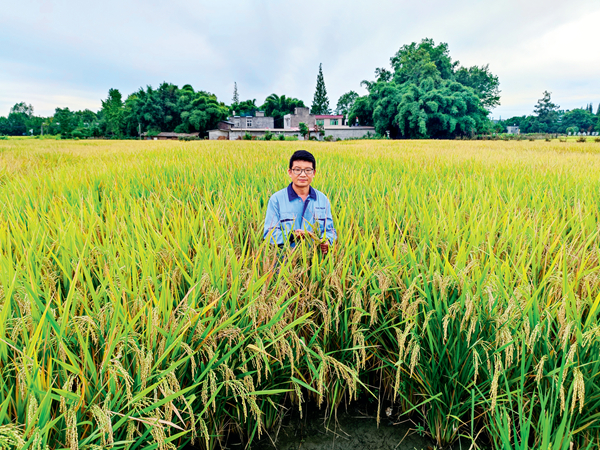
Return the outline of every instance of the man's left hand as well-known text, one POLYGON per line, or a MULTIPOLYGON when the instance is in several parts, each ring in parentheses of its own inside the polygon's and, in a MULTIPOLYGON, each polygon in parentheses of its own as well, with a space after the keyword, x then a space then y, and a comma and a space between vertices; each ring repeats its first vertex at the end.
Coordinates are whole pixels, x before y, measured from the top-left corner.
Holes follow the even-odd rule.
POLYGON ((326 241, 320 244, 320 248, 323 254, 324 255, 326 255, 328 253, 329 249, 329 243, 330 242, 326 241))

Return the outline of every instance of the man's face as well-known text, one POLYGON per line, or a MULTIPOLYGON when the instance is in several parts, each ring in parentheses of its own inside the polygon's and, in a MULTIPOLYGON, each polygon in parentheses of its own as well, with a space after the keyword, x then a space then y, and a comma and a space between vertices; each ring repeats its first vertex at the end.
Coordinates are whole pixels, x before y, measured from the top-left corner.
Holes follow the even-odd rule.
POLYGON ((314 171, 312 162, 299 160, 293 162, 291 169, 288 169, 288 174, 292 182, 295 186, 302 187, 306 187, 310 185, 314 177, 316 172, 314 171))

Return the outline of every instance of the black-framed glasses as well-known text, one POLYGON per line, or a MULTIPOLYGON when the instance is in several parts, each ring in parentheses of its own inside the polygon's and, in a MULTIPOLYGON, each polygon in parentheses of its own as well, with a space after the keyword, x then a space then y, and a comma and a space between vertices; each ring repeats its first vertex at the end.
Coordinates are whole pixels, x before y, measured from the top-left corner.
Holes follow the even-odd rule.
POLYGON ((308 176, 310 176, 314 174, 315 170, 312 168, 301 169, 299 168, 292 168, 291 170, 293 174, 298 175, 299 175, 303 172, 308 176))

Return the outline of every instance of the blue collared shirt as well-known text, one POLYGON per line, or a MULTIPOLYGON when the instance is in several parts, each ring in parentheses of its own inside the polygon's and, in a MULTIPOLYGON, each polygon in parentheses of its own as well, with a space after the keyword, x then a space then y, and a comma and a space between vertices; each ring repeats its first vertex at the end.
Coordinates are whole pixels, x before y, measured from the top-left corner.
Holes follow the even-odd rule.
POLYGON ((337 237, 333 224, 330 203, 326 195, 310 186, 309 195, 305 201, 295 192, 291 184, 272 195, 268 203, 263 238, 269 238, 271 243, 282 246, 289 241, 293 247, 295 243, 291 238, 294 230, 316 231, 318 226, 319 237, 326 237, 331 244, 337 237))

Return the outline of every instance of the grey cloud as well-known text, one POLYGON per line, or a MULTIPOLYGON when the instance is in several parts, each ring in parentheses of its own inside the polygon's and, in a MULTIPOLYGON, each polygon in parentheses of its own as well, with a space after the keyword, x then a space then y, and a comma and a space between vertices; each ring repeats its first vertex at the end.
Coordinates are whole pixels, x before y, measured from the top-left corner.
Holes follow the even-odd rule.
MULTIPOLYGON (((322 62, 331 105, 335 106, 338 96, 351 89, 361 93, 360 80, 373 78, 375 67, 389 66, 389 59, 401 45, 429 37, 449 44, 452 57, 467 65, 490 64, 490 69, 500 77, 503 94, 502 105, 494 114, 529 113, 544 89, 551 89, 560 104, 559 96, 578 97, 597 93, 600 70, 597 57, 590 54, 591 61, 573 61, 564 55, 555 55, 551 64, 543 60, 530 64, 545 46, 556 45, 556 35, 546 45, 541 37, 600 10, 596 0, 554 1, 525 1, 509 0, 501 2, 464 1, 382 1, 369 3, 346 1, 309 1, 298 4, 268 0, 221 2, 175 0, 171 2, 128 0, 83 4, 72 0, 54 1, 25 1, 9 3, 0 19, 0 96, 0 115, 18 101, 40 101, 44 106, 33 105, 39 113, 52 114, 51 103, 61 91, 63 100, 73 101, 73 109, 82 104, 98 106, 110 87, 117 87, 126 95, 143 86, 168 81, 180 85, 190 83, 196 88, 216 93, 221 101, 230 102, 235 80, 242 98, 256 98, 259 103, 272 92, 300 98, 311 104, 318 67, 322 62)), ((578 40, 576 36, 564 36, 566 40, 578 40)), ((582 42, 591 49, 591 42, 582 42)))

